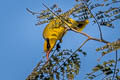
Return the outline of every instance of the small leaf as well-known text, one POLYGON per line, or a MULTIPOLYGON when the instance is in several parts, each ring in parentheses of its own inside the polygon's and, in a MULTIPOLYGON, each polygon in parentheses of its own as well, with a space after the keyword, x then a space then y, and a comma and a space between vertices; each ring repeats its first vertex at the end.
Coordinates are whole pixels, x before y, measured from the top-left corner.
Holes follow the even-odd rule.
POLYGON ((103 69, 103 66, 102 65, 98 65, 92 69, 95 73, 97 71, 103 69))
POLYGON ((70 79, 70 80, 74 78, 74 74, 70 73, 68 74, 67 75, 68 79, 70 79))
POLYGON ((103 70, 102 70, 105 75, 109 75, 113 73, 113 72, 110 67, 104 67, 103 70))
POLYGON ((60 80, 60 73, 58 72, 56 72, 56 76, 57 80, 60 80))
POLYGON ((108 49, 106 51, 102 51, 102 56, 103 56, 113 51, 117 51, 116 50, 120 49, 120 40, 117 40, 117 41, 110 43, 109 43, 106 45, 102 47, 96 49, 96 51, 97 51, 108 49))
POLYGON ((85 52, 83 52, 83 55, 86 56, 88 54, 85 52))
POLYGON ((116 76, 117 80, 120 80, 120 76, 116 75, 118 76, 116 76))

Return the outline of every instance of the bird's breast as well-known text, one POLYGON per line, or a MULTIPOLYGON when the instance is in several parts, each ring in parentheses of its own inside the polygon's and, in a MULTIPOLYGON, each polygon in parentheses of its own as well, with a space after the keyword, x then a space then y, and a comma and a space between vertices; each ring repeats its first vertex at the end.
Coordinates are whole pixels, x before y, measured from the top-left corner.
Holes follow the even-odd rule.
POLYGON ((63 36, 65 32, 65 28, 63 27, 58 27, 56 28, 48 28, 44 29, 43 34, 43 36, 45 39, 48 38, 50 39, 53 38, 57 40, 58 40, 63 36))

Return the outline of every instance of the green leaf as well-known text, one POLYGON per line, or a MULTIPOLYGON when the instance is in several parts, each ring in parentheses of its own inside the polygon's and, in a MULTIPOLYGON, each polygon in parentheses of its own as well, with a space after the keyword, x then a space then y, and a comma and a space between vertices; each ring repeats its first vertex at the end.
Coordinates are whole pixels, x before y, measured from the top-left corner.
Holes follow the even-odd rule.
POLYGON ((104 61, 103 64, 105 67, 107 64, 111 64, 116 62, 113 60, 109 60, 108 62, 104 61))
POLYGON ((58 72, 56 72, 56 76, 57 80, 60 80, 60 73, 58 72))
POLYGON ((120 76, 116 75, 118 76, 116 76, 117 80, 120 80, 120 76))
POLYGON ((72 79, 74 78, 74 74, 70 73, 68 75, 67 73, 67 78, 71 80, 72 79))
POLYGON ((98 65, 92 69, 95 73, 97 71, 103 69, 103 66, 102 65, 98 65))
POLYGON ((117 40, 117 41, 110 43, 109 43, 102 47, 96 49, 96 51, 99 51, 107 49, 106 51, 102 51, 102 56, 103 56, 113 51, 115 51, 119 49, 120 49, 120 40, 117 40))

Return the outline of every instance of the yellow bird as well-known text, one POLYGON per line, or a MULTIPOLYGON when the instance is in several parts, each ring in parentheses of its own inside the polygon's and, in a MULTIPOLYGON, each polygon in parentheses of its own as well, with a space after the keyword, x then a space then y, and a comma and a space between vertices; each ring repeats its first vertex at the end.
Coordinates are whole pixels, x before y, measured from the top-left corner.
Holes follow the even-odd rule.
POLYGON ((47 26, 45 28, 43 32, 43 38, 45 39, 44 44, 44 50, 46 53, 47 61, 49 59, 49 55, 52 50, 54 47, 57 41, 60 40, 61 42, 63 35, 64 37, 64 35, 69 29, 74 31, 78 32, 82 31, 89 22, 89 20, 81 21, 76 21, 71 18, 70 18, 66 21, 63 22, 63 21, 57 18, 52 20, 51 20, 47 26))

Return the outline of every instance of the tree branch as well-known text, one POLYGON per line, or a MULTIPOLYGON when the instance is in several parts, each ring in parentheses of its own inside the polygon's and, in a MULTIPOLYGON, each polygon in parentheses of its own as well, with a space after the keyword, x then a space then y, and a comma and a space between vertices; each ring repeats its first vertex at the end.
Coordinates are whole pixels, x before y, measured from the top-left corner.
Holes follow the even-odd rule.
POLYGON ((81 34, 87 37, 88 37, 77 50, 74 51, 72 55, 69 55, 71 56, 67 59, 66 60, 58 69, 61 68, 64 63, 71 58, 73 54, 75 54, 78 50, 79 52, 80 48, 82 48, 85 44, 86 43, 90 40, 94 40, 99 42, 108 43, 110 42, 103 40, 95 38, 94 38, 83 32, 78 32, 81 34))
MULTIPOLYGON (((79 48, 74 51, 73 54, 70 55, 70 57, 65 60, 62 65, 59 65, 61 66, 57 69, 61 68, 64 63, 71 58, 74 53, 75 54, 79 49, 80 51, 80 47, 81 49, 85 44, 86 43, 90 40, 94 40, 99 42, 106 43, 106 44, 110 42, 103 40, 92 37, 87 34, 83 32, 76 32, 79 33, 87 37, 88 37, 82 44, 79 48)), ((40 71, 47 65, 50 60, 50 59, 46 62, 45 63, 43 66, 36 75, 34 74, 36 73, 38 68, 40 64, 40 62, 38 63, 36 67, 35 67, 31 73, 26 79, 27 80, 31 80, 31 79, 33 76, 38 76, 40 71)), ((52 55, 51 56, 53 55, 55 51, 54 51, 52 55)))
POLYGON ((112 80, 114 80, 115 74, 116 74, 117 62, 118 57, 117 50, 114 52, 116 53, 115 56, 115 62, 114 71, 113 75, 112 80))
POLYGON ((95 16, 93 14, 89 8, 87 4, 84 0, 82 0, 82 2, 88 10, 92 16, 95 20, 98 26, 99 32, 100 32, 100 36, 101 40, 103 39, 102 35, 102 31, 101 30, 100 25, 97 20, 95 16))
POLYGON ((31 11, 31 10, 27 8, 25 9, 33 15, 37 14, 41 14, 40 13, 31 11))
POLYGON ((102 39, 95 38, 91 36, 90 36, 87 34, 83 32, 79 32, 74 30, 74 31, 83 35, 87 37, 88 37, 89 40, 94 40, 100 42, 107 43, 111 43, 102 39))

